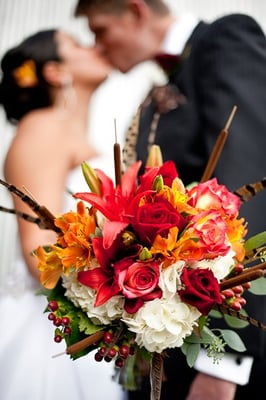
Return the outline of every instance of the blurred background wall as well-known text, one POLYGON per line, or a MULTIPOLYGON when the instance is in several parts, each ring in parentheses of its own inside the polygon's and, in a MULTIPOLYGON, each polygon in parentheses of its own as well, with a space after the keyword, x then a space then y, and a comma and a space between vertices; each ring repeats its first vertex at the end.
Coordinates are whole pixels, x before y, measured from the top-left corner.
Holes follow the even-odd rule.
MULTIPOLYGON (((115 118, 119 143, 123 143, 124 133, 137 106, 153 82, 161 77, 156 67, 150 63, 145 63, 126 75, 115 72, 107 82, 103 84, 94 97, 92 105, 89 126, 93 137, 104 137, 103 143, 112 150, 112 144, 114 140, 114 120, 115 118)), ((40 29, 55 27, 59 27, 73 34, 84 43, 93 43, 93 35, 89 33, 85 19, 81 18, 77 19, 73 17, 73 11, 77 0, 0 0, 0 59, 7 49, 14 45, 26 36, 40 29)), ((256 18, 266 32, 266 2, 259 0, 166 0, 173 12, 177 13, 191 12, 208 21, 228 13, 237 12, 246 13, 256 18)), ((14 216, 6 214, 0 212, 0 285, 4 283, 4 278, 12 259, 16 243, 16 224, 14 216)), ((3 162, 14 133, 14 128, 6 122, 2 109, 0 109, 0 178, 3 178, 3 162)), ((0 187, 0 205, 12 207, 11 197, 5 188, 0 187)), ((35 174, 38 170, 36 165, 35 174)))

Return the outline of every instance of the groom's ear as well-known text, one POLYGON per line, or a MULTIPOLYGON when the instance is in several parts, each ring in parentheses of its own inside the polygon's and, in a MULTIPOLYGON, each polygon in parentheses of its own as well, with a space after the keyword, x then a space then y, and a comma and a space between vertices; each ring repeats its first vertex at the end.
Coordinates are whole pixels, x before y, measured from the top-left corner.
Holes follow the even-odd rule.
POLYGON ((128 8, 137 19, 142 19, 146 14, 149 8, 145 1, 143 0, 128 0, 127 5, 128 8))

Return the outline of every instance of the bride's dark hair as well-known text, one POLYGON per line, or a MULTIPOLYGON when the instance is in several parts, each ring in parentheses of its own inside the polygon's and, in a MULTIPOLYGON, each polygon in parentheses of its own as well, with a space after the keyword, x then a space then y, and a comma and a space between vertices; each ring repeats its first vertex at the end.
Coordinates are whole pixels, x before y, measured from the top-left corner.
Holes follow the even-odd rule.
POLYGON ((18 45, 12 48, 6 52, 1 61, 2 77, 0 85, 0 102, 3 106, 8 120, 13 123, 17 122, 27 113, 35 109, 47 107, 51 104, 51 86, 48 84, 43 75, 43 66, 49 61, 60 61, 58 54, 55 36, 57 30, 51 29, 38 32, 25 39, 18 45))

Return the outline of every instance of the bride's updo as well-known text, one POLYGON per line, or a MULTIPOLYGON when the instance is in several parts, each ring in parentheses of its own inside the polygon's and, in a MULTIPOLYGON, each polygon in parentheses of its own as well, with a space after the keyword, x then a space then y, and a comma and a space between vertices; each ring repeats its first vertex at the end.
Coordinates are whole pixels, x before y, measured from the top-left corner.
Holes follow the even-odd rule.
POLYGON ((57 46, 55 38, 56 30, 45 30, 37 33, 24 40, 17 46, 7 51, 3 57, 1 62, 2 76, 0 86, 0 102, 3 106, 8 120, 12 123, 16 123, 27 113, 35 109, 47 107, 52 104, 51 93, 51 86, 48 84, 43 75, 43 66, 49 61, 60 61, 57 50, 57 46))

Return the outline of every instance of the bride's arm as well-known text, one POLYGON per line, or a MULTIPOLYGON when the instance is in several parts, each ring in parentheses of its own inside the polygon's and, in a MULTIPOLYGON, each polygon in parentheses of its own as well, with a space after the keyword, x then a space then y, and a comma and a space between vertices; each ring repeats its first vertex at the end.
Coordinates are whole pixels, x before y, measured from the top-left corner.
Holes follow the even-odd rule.
MULTIPOLYGON (((47 118, 43 118, 43 114, 39 117, 38 113, 34 113, 31 117, 25 118, 18 126, 16 135, 7 154, 4 168, 5 178, 7 182, 16 186, 20 189, 24 191, 24 187, 28 190, 39 204, 44 205, 55 215, 62 211, 62 202, 66 179, 70 167, 69 152, 69 147, 66 141, 67 135, 63 138, 61 133, 58 129, 58 125, 53 124, 47 112, 47 118)), ((56 237, 54 232, 47 230, 42 230, 36 225, 26 221, 18 216, 18 228, 22 251, 25 260, 31 274, 38 280, 39 275, 36 258, 32 255, 32 251, 40 245, 48 244, 54 242, 56 237)), ((28 206, 20 200, 17 196, 13 195, 14 208, 28 214, 34 215, 28 206)))

